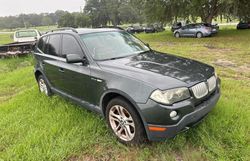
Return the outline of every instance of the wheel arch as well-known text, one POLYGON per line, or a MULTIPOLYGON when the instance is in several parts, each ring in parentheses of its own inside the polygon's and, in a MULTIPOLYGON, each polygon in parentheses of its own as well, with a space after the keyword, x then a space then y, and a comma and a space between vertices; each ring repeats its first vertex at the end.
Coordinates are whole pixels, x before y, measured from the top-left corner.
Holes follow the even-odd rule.
POLYGON ((38 77, 41 75, 43 75, 44 78, 47 82, 50 87, 51 87, 51 84, 42 70, 38 69, 36 69, 34 73, 35 75, 35 79, 38 80, 38 77))
POLYGON ((197 31, 195 35, 196 38, 199 33, 200 33, 202 38, 204 35, 202 31, 197 31))
POLYGON ((100 102, 100 106, 102 111, 102 114, 105 118, 106 105, 107 107, 108 102, 117 97, 121 97, 130 103, 135 110, 139 117, 139 118, 141 121, 145 130, 147 137, 149 133, 149 132, 147 128, 146 129, 147 125, 147 124, 141 112, 140 111, 139 107, 137 106, 135 101, 127 94, 119 90, 114 89, 107 91, 102 95, 100 102))

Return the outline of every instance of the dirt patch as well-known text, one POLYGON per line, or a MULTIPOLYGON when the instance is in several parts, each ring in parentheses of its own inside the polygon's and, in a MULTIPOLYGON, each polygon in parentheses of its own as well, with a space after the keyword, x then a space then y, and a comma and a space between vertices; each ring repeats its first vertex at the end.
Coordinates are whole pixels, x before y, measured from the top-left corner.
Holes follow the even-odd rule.
POLYGON ((91 148, 90 152, 86 152, 79 155, 75 155, 70 156, 64 160, 67 161, 110 161, 114 160, 119 161, 132 160, 136 160, 138 154, 136 148, 134 148, 128 147, 127 152, 126 150, 122 152, 122 153, 112 147, 106 146, 108 147, 101 147, 98 145, 93 145, 91 148))
POLYGON ((235 50, 231 48, 223 48, 217 47, 213 45, 209 44, 205 44, 204 47, 210 50, 211 52, 208 53, 215 52, 220 53, 231 52, 235 50))
POLYGON ((249 73, 250 73, 250 64, 245 64, 238 67, 239 72, 240 71, 243 71, 249 73))
POLYGON ((218 49, 216 47, 210 44, 207 44, 203 46, 207 48, 210 49, 218 49))
POLYGON ((160 43, 158 43, 154 45, 155 48, 168 47, 173 47, 177 45, 176 43, 170 42, 164 42, 166 43, 162 42, 160 43))
POLYGON ((216 66, 227 67, 234 67, 232 68, 237 67, 237 65, 231 61, 227 60, 220 59, 216 60, 213 64, 218 65, 216 66))

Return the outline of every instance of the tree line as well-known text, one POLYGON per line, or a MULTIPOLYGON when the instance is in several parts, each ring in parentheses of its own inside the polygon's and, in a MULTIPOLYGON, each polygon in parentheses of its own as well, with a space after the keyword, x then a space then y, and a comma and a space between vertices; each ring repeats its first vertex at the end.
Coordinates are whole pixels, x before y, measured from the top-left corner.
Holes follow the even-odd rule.
POLYGON ((57 25, 60 27, 94 27, 105 26, 108 24, 116 26, 127 23, 151 23, 155 22, 168 23, 174 23, 180 19, 190 21, 196 21, 199 19, 204 22, 211 23, 213 19, 217 18, 236 19, 243 21, 250 21, 250 0, 85 0, 85 8, 80 12, 70 13, 66 11, 59 10, 54 13, 30 14, 22 14, 15 16, 0 17, 0 28, 8 28, 10 29, 36 26, 57 25))

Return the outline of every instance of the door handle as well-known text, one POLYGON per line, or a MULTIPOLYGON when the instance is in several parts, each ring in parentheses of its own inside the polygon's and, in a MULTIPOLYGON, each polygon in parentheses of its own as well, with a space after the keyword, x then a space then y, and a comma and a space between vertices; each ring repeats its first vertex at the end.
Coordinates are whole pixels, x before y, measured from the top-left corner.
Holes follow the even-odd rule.
POLYGON ((63 68, 59 68, 59 72, 60 72, 64 73, 64 69, 63 68))

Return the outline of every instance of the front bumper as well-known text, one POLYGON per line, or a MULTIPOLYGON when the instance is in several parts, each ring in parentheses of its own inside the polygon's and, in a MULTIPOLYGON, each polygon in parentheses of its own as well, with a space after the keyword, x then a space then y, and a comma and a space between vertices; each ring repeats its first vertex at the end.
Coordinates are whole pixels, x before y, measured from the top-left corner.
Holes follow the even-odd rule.
POLYGON ((195 100, 190 99, 183 102, 178 103, 172 107, 170 108, 166 106, 152 103, 155 102, 151 100, 146 104, 148 105, 140 106, 144 117, 145 115, 146 124, 144 124, 147 133, 148 139, 152 141, 156 141, 168 138, 172 138, 173 137, 180 132, 185 130, 195 125, 200 121, 211 111, 218 101, 220 97, 220 89, 218 88, 204 100, 200 102, 196 105, 194 101, 195 100), (169 113, 174 110, 177 111, 179 116, 179 119, 174 120, 169 117, 169 113), (150 132, 149 127, 156 127, 165 129, 167 130, 159 131, 151 131, 150 132), (154 105, 153 109, 149 107, 152 106, 154 104, 154 105))

